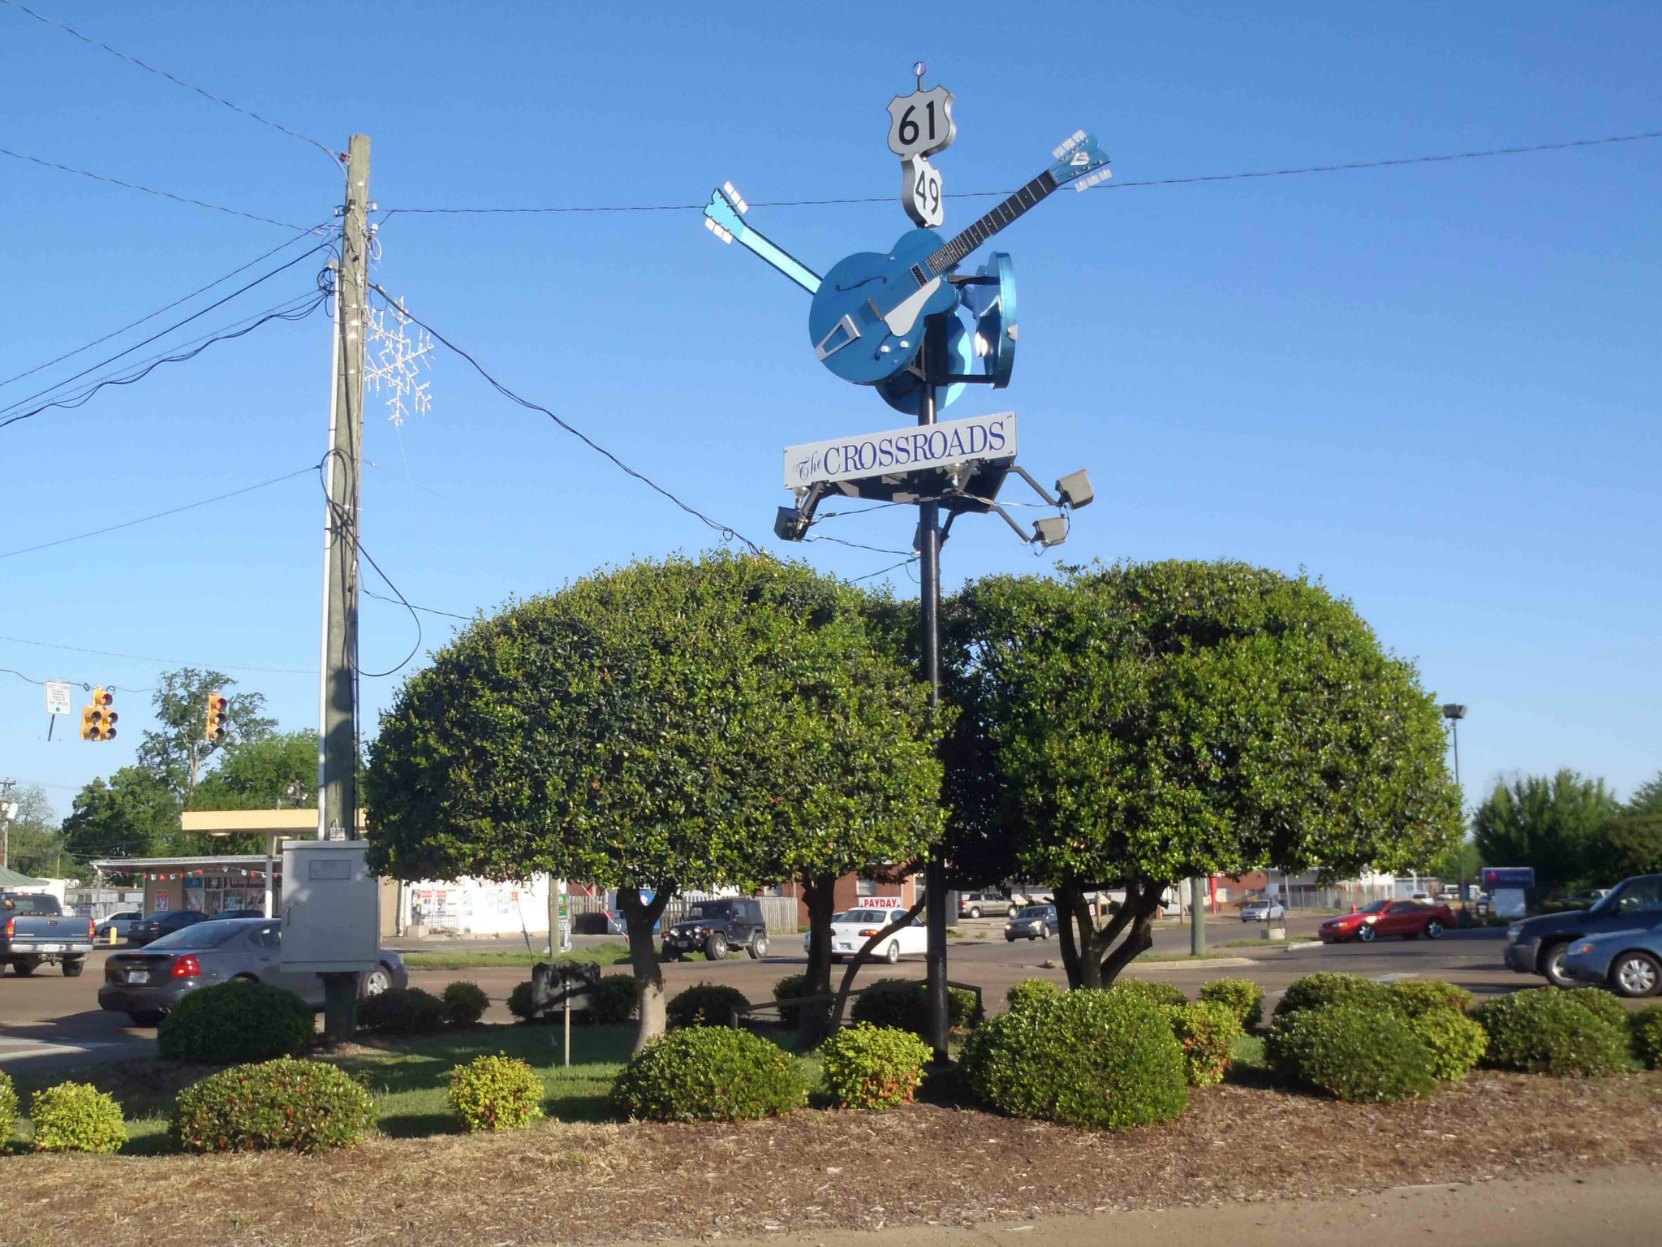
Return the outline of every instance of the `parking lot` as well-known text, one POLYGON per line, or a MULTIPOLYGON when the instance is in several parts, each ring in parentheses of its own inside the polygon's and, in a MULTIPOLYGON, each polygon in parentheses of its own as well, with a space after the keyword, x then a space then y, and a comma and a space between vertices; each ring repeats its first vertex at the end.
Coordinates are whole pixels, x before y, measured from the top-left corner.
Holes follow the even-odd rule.
MULTIPOLYGON (((1319 918, 1296 916, 1290 921, 1288 946, 1263 941, 1247 948, 1227 948, 1225 944, 1255 937, 1261 928, 1229 918, 1212 918, 1207 923, 1208 947, 1219 960, 1176 962, 1140 959, 1128 973, 1171 982, 1193 995, 1206 980, 1226 975, 1251 977, 1275 994, 1297 977, 1321 969, 1341 970, 1381 979, 1420 977, 1449 979, 1483 996, 1539 984, 1540 980, 1511 973, 1502 964, 1503 931, 1489 930, 1450 932, 1441 941, 1385 941, 1328 946, 1308 944, 1319 918)), ((0 977, 0 1066, 18 1060, 48 1058, 66 1065, 148 1054, 153 1049, 154 1030, 130 1026, 125 1015, 100 1011, 95 998, 108 949, 98 950, 82 978, 66 978, 46 967, 30 978, 0 977)), ((999 1008, 1008 986, 1032 976, 1065 981, 1056 940, 1005 942, 1002 918, 959 921, 959 936, 948 946, 950 979, 980 987, 990 1008, 999 1008)), ((670 995, 698 982, 717 982, 735 986, 755 1002, 769 1001, 775 981, 805 968, 799 936, 776 937, 769 956, 758 962, 738 954, 716 964, 698 958, 662 966, 670 995)), ((522 966, 494 966, 453 970, 413 969, 410 983, 436 993, 453 980, 475 981, 492 999, 486 1021, 511 1022, 504 1003, 511 989, 529 975, 522 966)), ((1188 928, 1174 923, 1157 927, 1152 957, 1181 955, 1188 951, 1188 928)), ((907 958, 897 965, 862 966, 859 983, 890 976, 923 978, 923 958, 907 958)), ((460 951, 475 947, 512 947, 486 940, 391 944, 404 951, 460 951)), ((840 982, 841 966, 836 966, 833 984, 840 982)))

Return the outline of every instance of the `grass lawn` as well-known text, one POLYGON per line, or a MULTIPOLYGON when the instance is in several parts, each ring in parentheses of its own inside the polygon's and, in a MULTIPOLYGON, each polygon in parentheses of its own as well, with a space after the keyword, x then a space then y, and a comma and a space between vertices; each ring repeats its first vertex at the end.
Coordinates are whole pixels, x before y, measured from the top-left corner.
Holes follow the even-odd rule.
MULTIPOLYGON (((637 1031, 635 1023, 609 1026, 573 1026, 571 1066, 563 1064, 562 1026, 483 1026, 455 1032, 409 1037, 384 1050, 358 1046, 343 1054, 318 1055, 364 1081, 376 1097, 381 1132, 392 1137, 419 1137, 463 1133, 448 1101, 449 1070, 482 1055, 502 1054, 526 1060, 541 1077, 545 1089, 544 1112, 552 1119, 565 1122, 596 1122, 608 1119, 607 1097, 613 1081, 629 1059, 637 1031)), ((155 1060, 89 1070, 87 1078, 115 1097, 126 1115, 130 1138, 122 1153, 144 1155, 169 1151, 168 1122, 175 1093, 215 1071, 155 1060)), ((33 1135, 25 1115, 33 1092, 65 1080, 62 1075, 30 1077, 16 1078, 21 1110, 13 1141, 19 1150, 26 1150, 33 1135)), ((827 1105, 821 1066, 816 1056, 797 1058, 816 1105, 827 1105)), ((794 1039, 779 1041, 789 1049, 794 1039)))
POLYGON ((402 955, 406 966, 412 969, 430 969, 453 970, 486 967, 521 966, 528 968, 540 962, 559 961, 593 962, 605 966, 628 964, 629 960, 628 946, 621 942, 605 942, 586 949, 580 949, 550 957, 545 953, 533 953, 520 950, 457 951, 453 952, 411 952, 402 955))

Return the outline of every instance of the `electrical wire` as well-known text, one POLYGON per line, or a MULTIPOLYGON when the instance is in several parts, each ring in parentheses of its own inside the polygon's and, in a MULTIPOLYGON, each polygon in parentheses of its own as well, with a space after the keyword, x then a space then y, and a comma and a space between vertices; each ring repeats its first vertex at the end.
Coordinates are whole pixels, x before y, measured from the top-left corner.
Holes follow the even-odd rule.
MULTIPOLYGON (((0 672, 5 672, 34 685, 44 686, 49 683, 65 683, 89 692, 95 685, 91 682, 75 680, 49 681, 35 679, 9 667, 0 667, 0 672)), ((154 692, 153 688, 138 688, 108 684, 102 686, 108 691, 129 693, 154 692)))
POLYGON ((338 153, 322 142, 243 107, 103 42, 93 38, 66 24, 38 13, 15 0, 0 0, 4 4, 25 14, 43 24, 58 28, 77 39, 206 98, 254 121, 288 135, 319 149, 337 166, 341 162, 338 153))
POLYGON ((109 378, 98 382, 76 398, 55 400, 0 421, 0 430, 54 408, 75 409, 85 405, 93 396, 106 387, 131 385, 146 377, 157 368, 167 364, 182 362, 195 358, 216 343, 238 339, 275 320, 299 321, 324 304, 325 297, 320 293, 295 312, 271 312, 243 329, 217 335, 192 349, 156 359, 129 375, 109 378))
POLYGON ((641 482, 685 512, 720 534, 724 540, 735 539, 743 543, 751 552, 759 555, 763 553, 759 546, 734 528, 710 517, 689 504, 644 473, 636 469, 545 406, 523 397, 510 389, 492 375, 471 355, 413 312, 404 303, 394 300, 379 284, 371 283, 370 288, 390 304, 396 304, 404 316, 428 332, 435 339, 460 356, 498 393, 518 405, 545 415, 561 428, 607 459, 627 475, 641 482))
MULTIPOLYGON (((1662 130, 1657 130, 1570 140, 1401 157, 1154 179, 1108 181, 1092 188, 1093 192, 1309 175, 1461 161, 1647 141, 1662 138, 1662 130)), ((410 215, 505 215, 641 213, 703 211, 708 201, 687 203, 623 205, 471 207, 399 207, 387 210, 383 221, 398 213, 410 215)), ((753 207, 796 207, 893 203, 893 196, 863 196, 749 201, 753 207)), ((958 199, 1001 198, 1013 193, 1009 190, 951 192, 944 197, 958 199)))
POLYGON ((189 293, 96 339, 27 370, 0 380, 0 388, 34 374, 112 339, 164 313, 189 301, 287 248, 303 238, 313 235, 324 229, 329 223, 325 222, 310 228, 223 275, 201 286, 189 293))
POLYGON ((365 596, 390 603, 403 605, 412 610, 471 623, 476 617, 411 603, 403 599, 382 594, 362 587, 359 591, 365 596))
POLYGON ((852 548, 892 555, 906 555, 912 558, 913 552, 881 547, 850 541, 832 536, 824 535, 816 536, 810 535, 803 539, 807 542, 831 542, 852 548))
MULTIPOLYGON (((25 162, 188 205, 202 208, 237 217, 302 232, 304 227, 258 214, 98 173, 9 149, 0 147, 0 154, 25 162)), ((11 0, 0 0, 1 4, 11 0)))
POLYGON ((880 576, 900 568, 908 566, 918 561, 918 556, 914 554, 894 564, 864 575, 852 578, 849 583, 857 583, 880 576))
MULTIPOLYGON (((321 251, 332 250, 333 244, 326 241, 256 278, 247 284, 152 335, 107 358, 28 396, 13 402, 0 410, 0 414, 6 414, 64 387, 70 382, 77 380, 111 364, 187 325, 286 271, 321 251)), ((1 428, 29 416, 24 416, 0 423, 1 428)))
POLYGON ((79 534, 10 551, 0 552, 0 560, 51 548, 127 528, 239 496, 308 474, 315 470, 312 464, 300 469, 231 491, 79 534))
POLYGON ((203 663, 198 660, 188 660, 103 650, 38 641, 6 635, 0 635, 0 641, 51 649, 174 666, 202 666, 225 670, 245 670, 276 674, 317 676, 317 669, 294 669, 251 664, 203 663))

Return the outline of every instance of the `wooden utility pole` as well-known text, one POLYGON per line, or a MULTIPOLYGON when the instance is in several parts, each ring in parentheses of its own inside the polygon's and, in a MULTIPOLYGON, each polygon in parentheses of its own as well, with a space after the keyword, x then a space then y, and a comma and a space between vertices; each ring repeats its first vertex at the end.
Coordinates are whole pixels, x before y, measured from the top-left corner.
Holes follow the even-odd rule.
MULTIPOLYGON (((336 290, 335 374, 331 405, 330 444, 325 473, 327 490, 324 607, 322 637, 318 838, 358 838, 356 773, 359 552, 359 520, 366 323, 370 142, 366 135, 354 134, 350 139, 336 290)), ((326 1034, 335 1039, 349 1039, 355 1029, 357 974, 324 972, 326 1034)))
POLYGON ((358 555, 366 314, 370 140, 366 135, 351 136, 340 255, 336 279, 337 306, 329 458, 324 472, 328 488, 320 713, 319 838, 357 838, 356 747, 356 675, 358 652, 358 555))

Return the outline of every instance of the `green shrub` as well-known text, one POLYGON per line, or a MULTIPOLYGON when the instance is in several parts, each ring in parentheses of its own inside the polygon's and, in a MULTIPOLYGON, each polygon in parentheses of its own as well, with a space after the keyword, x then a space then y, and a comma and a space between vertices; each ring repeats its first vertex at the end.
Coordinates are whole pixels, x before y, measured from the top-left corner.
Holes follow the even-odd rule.
POLYGON ((1057 1000, 1063 993, 1063 989, 1053 981, 1042 979, 1027 979, 1013 985, 1006 991, 1006 1004, 1009 1009, 1016 1010, 1042 1003, 1057 1000))
POLYGON ((1471 992, 1454 984, 1437 980, 1409 980, 1388 984, 1385 989, 1385 1006, 1399 1018, 1410 1020, 1431 1011, 1450 1011, 1464 1015, 1471 1007, 1475 998, 1471 992))
POLYGON ((207 1078, 179 1093, 170 1125, 171 1137, 177 1146, 190 1152, 288 1150, 312 1153, 339 1147, 355 1147, 376 1125, 376 1107, 368 1089, 336 1067, 328 1063, 282 1058, 260 1064, 236 1066, 207 1078))
POLYGON ((3 1149, 15 1126, 18 1113, 18 1100, 12 1080, 4 1071, 0 1071, 0 1149, 3 1149))
POLYGON ((544 1085, 541 1079, 527 1062, 501 1054, 495 1056, 485 1055, 450 1070, 450 1104, 468 1132, 496 1131, 523 1127, 543 1116, 544 1085))
POLYGON ((471 982, 453 982, 445 987, 441 995, 441 1001, 447 1022, 453 1027, 465 1027, 474 1025, 480 1020, 489 1004, 489 998, 483 990, 471 982))
POLYGON ((748 1009, 750 1003, 744 993, 733 987, 705 982, 697 984, 684 990, 669 1001, 666 1007, 667 1028, 671 1030, 702 1026, 726 1027, 730 1025, 732 1011, 748 1009))
MULTIPOLYGON (((1662 1004, 1653 1004, 1642 1009, 1632 1015, 1631 1028, 1631 1044, 1634 1055, 1649 1069, 1662 1068, 1662 1004)), ((0 1119, 3 1119, 3 1108, 0 1108, 0 1119)))
POLYGON ((1134 994, 1157 1006, 1175 1008, 1188 1004, 1188 996, 1180 989, 1169 983, 1135 979, 1119 979, 1107 990, 1134 994))
POLYGON ((1261 1024, 1264 989, 1254 980, 1243 978, 1224 978, 1210 981, 1202 987, 1199 993, 1199 1000, 1224 1005, 1233 1011, 1245 1030, 1254 1030, 1261 1024))
POLYGON ((1027 1007, 1010 1011, 981 1025, 966 1046, 961 1068, 969 1084, 986 1103, 1010 1115, 1096 1129, 1120 1130, 1177 1117, 1188 1101, 1184 1054, 1165 1012, 1136 993, 1074 989, 1053 1000, 1036 1000, 1027 1007))
POLYGON ((753 1120, 786 1114, 806 1103, 806 1088, 794 1059, 776 1046, 745 1031, 725 1027, 691 1026, 656 1039, 632 1059, 613 1084, 609 1100, 615 1112, 626 1117, 651 1121, 753 1120))
POLYGON ((1625 1029, 1631 1029, 1632 1015, 1617 997, 1598 987, 1584 987, 1570 990, 1564 993, 1566 998, 1592 1015, 1612 1025, 1625 1029))
POLYGON ((303 1053, 315 1036, 314 1010, 296 994, 273 986, 236 978, 227 983, 201 988, 184 996, 164 1017, 157 1031, 158 1054, 165 1059, 208 1064, 235 1064, 303 1053))
POLYGON ((443 1030, 449 1021, 446 1003, 420 988, 390 989, 360 1001, 358 1008, 358 1027, 363 1030, 398 1035, 426 1034, 443 1030))
POLYGON ((1402 1019, 1414 1033, 1429 1049, 1432 1055, 1431 1072, 1440 1081, 1460 1081, 1482 1058, 1488 1047, 1488 1036, 1483 1027, 1464 1013, 1447 1008, 1433 1007, 1402 1019))
MULTIPOLYGON (((928 1036, 927 987, 922 980, 887 978, 876 980, 855 997, 850 1013, 851 1022, 906 1030, 920 1036, 928 1036)), ((970 989, 948 988, 948 1021, 950 1029, 961 1032, 972 1029, 981 1022, 982 1012, 978 996, 970 989)))
POLYGON ((1396 1101, 1431 1093, 1435 1088, 1432 1050, 1401 1020, 1384 1010, 1374 1010, 1352 1004, 1334 1004, 1316 1008, 1304 1008, 1276 1016, 1266 1043, 1266 1057, 1273 1068, 1292 1081, 1348 1102, 1396 1101))
POLYGON ((513 988, 509 995, 506 1003, 510 1013, 522 1021, 529 1022, 536 1019, 536 1013, 533 1001, 533 984, 529 981, 524 981, 513 988))
POLYGON ((772 990, 773 999, 779 1006, 779 1015, 783 1025, 793 1030, 799 1026, 801 1006, 787 1003, 807 994, 808 975, 804 974, 790 974, 777 981, 772 990))
POLYGON ((1630 1027, 1605 1021, 1574 999, 1582 993, 1545 988, 1525 990, 1494 998, 1478 1007, 1472 1014, 1489 1035, 1486 1063, 1497 1068, 1561 1076, 1600 1076, 1632 1069, 1628 1048, 1630 1027))
POLYGON ((910 1031, 860 1024, 838 1031, 819 1049, 827 1084, 841 1108, 885 1109, 911 1103, 922 1080, 922 1068, 933 1056, 928 1045, 910 1031))
POLYGON ((1208 1001, 1198 1001, 1167 1009, 1167 1015, 1174 1034, 1184 1050, 1186 1079, 1190 1086, 1212 1085, 1221 1082, 1229 1068, 1234 1044, 1245 1032, 1234 1010, 1227 1005, 1208 1001))
POLYGON ((637 981, 632 973, 616 973, 602 976, 596 986, 591 1007, 587 1012, 590 1023, 598 1025, 613 1025, 626 1023, 638 1017, 639 989, 637 981))
POLYGON ((37 1093, 32 1100, 30 1112, 34 1133, 33 1148, 38 1152, 114 1153, 127 1142, 128 1133, 121 1108, 113 1098, 87 1083, 65 1082, 37 1093))
POLYGON ((1345 1004, 1368 1010, 1384 1010, 1388 1008, 1386 989, 1384 985, 1354 974, 1335 972, 1317 972, 1294 981, 1287 989, 1275 1010, 1275 1017, 1279 1018, 1302 1010, 1315 1009, 1337 1004, 1345 1004))

